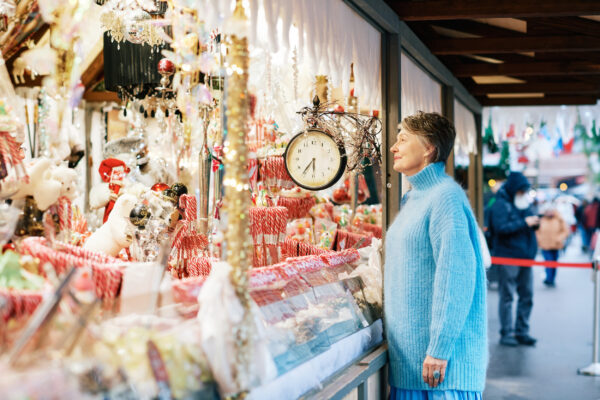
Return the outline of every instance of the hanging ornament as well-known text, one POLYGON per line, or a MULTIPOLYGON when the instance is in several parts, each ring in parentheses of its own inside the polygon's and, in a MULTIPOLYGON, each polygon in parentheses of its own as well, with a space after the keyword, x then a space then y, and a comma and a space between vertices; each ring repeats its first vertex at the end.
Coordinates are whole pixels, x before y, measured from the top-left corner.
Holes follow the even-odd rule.
POLYGON ((129 217, 131 223, 140 229, 144 229, 147 223, 151 216, 150 212, 147 206, 142 204, 137 204, 131 211, 129 217))
POLYGON ((129 11, 127 17, 127 21, 125 31, 125 39, 135 44, 140 44, 143 42, 147 24, 145 22, 151 18, 149 14, 140 9, 129 11))

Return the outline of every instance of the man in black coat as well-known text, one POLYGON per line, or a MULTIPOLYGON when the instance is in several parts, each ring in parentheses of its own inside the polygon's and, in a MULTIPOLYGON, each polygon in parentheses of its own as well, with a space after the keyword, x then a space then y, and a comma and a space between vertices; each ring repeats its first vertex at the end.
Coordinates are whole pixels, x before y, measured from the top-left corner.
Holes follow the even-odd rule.
MULTIPOLYGON (((496 199, 490 210, 489 219, 489 228, 491 232, 492 244, 492 256, 501 257, 527 259, 534 259, 537 252, 537 242, 534 230, 539 226, 539 218, 533 215, 532 208, 527 193, 530 185, 526 177, 521 172, 511 172, 507 180, 497 194, 496 199)), ((506 265, 499 265, 498 269, 499 275, 499 316, 501 324, 501 336, 500 343, 509 346, 515 346, 519 344, 534 345, 537 340, 529 336, 529 319, 533 303, 533 279, 532 268, 506 265), (512 303, 515 291, 518 295, 516 322, 513 329, 512 303)))

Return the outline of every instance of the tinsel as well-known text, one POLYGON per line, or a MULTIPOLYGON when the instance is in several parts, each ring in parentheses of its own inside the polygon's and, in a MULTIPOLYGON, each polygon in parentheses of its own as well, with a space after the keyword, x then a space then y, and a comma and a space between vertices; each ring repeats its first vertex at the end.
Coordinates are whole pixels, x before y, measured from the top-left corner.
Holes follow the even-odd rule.
MULTIPOLYGON (((241 303, 246 310, 243 319, 233 332, 237 347, 235 367, 235 379, 240 389, 247 389, 249 385, 249 369, 252 358, 251 352, 253 333, 253 325, 248 288, 248 271, 252 258, 253 247, 249 229, 249 211, 251 204, 250 188, 247 170, 247 149, 245 140, 247 133, 247 122, 249 114, 248 83, 248 66, 249 62, 247 37, 237 32, 229 36, 229 49, 226 61, 227 81, 227 138, 224 151, 225 176, 224 181, 226 201, 224 205, 228 221, 228 227, 225 235, 226 245, 226 260, 232 266, 231 280, 241 303)), ((247 22, 241 0, 237 0, 232 20, 237 25, 242 26, 247 22)))

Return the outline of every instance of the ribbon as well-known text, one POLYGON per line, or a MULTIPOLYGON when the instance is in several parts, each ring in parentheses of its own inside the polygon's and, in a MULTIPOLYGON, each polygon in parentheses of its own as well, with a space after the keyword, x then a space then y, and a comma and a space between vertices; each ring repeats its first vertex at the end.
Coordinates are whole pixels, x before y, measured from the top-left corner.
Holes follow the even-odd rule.
POLYGON ((530 259, 504 258, 506 257, 491 257, 492 264, 497 265, 507 265, 527 267, 539 266, 543 266, 547 268, 557 268, 561 267, 578 268, 592 268, 592 262, 582 263, 565 262, 549 261, 538 261, 530 259))

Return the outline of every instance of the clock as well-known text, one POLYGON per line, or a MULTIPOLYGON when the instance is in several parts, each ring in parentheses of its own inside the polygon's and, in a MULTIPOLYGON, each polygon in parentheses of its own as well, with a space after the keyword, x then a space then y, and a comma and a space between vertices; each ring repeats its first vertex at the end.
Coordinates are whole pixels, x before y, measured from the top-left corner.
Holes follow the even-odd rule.
POLYGON ((347 159, 346 153, 343 145, 339 143, 329 134, 321 130, 312 128, 298 134, 292 138, 287 146, 284 154, 285 166, 288 173, 292 180, 299 186, 305 189, 314 191, 324 189, 333 185, 342 175, 346 167, 347 159))

